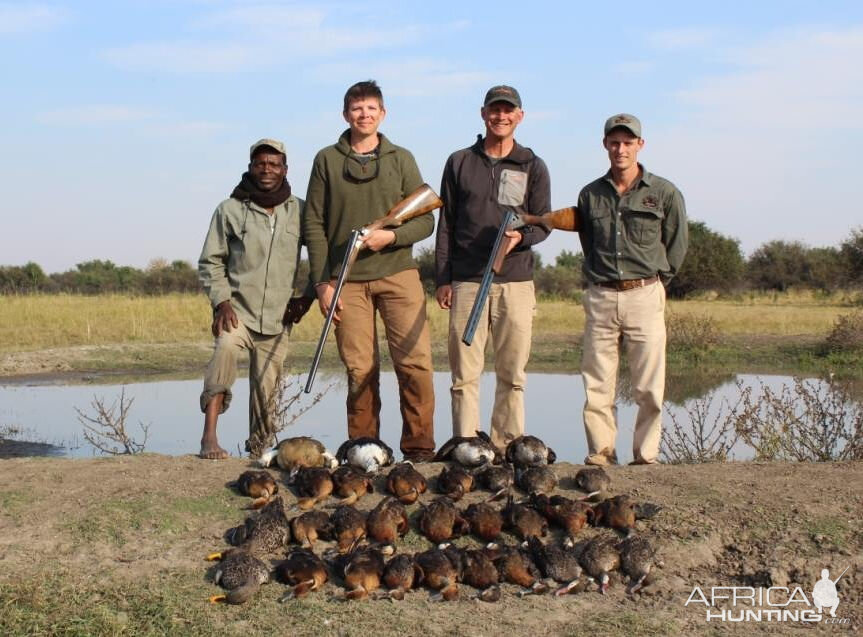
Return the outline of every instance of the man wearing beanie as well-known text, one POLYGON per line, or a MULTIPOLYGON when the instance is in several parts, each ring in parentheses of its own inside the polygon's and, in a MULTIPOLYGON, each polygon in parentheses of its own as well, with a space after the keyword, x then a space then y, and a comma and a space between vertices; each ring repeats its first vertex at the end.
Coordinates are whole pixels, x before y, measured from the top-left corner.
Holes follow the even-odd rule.
POLYGON ((286 177, 287 165, 284 143, 271 139, 262 139, 251 146, 248 170, 228 198, 219 205, 213 215, 198 263, 199 277, 213 308, 212 332, 216 339, 214 352, 206 370, 200 404, 205 420, 200 452, 200 458, 221 459, 229 455, 218 443, 216 429, 218 416, 230 406, 239 355, 245 349, 249 356, 249 436, 245 446, 251 457, 257 457, 273 443, 276 425, 273 414, 274 394, 287 353, 290 329, 308 310, 313 300, 311 287, 307 288, 307 296, 292 298, 300 256, 303 201, 292 194, 286 177))
POLYGON ((666 333, 664 319, 665 287, 682 265, 689 242, 684 200, 680 192, 671 182, 649 172, 636 159, 644 144, 640 122, 635 116, 623 113, 611 117, 605 122, 603 142, 611 164, 608 172, 582 189, 577 204, 581 222, 579 235, 584 254, 583 274, 587 286, 583 298, 586 322, 583 343, 582 373, 586 397, 583 414, 588 446, 587 464, 604 465, 617 463, 615 447, 617 429, 615 399, 620 343, 626 348, 634 401, 638 408, 634 427, 633 464, 652 464, 658 461, 661 433, 661 412, 664 398, 666 333))

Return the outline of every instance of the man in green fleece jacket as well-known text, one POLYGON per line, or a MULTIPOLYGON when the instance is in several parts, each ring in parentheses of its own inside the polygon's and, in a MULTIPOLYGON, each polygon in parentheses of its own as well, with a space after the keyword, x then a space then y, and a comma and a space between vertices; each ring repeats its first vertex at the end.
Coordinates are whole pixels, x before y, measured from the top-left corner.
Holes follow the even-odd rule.
POLYGON ((221 459, 229 455, 218 443, 216 432, 217 418, 231 403, 231 388, 236 378, 238 357, 244 349, 249 352, 249 436, 245 448, 256 458, 274 439, 273 405, 274 393, 288 350, 289 327, 301 319, 313 301, 311 286, 304 297, 292 298, 300 255, 302 200, 293 195, 286 179, 287 169, 285 149, 282 141, 262 139, 251 146, 249 168, 229 198, 217 206, 199 260, 199 277, 213 308, 212 332, 216 339, 214 352, 206 371, 200 405, 205 417, 200 458, 221 459))
MULTIPOLYGON (((432 213, 414 218, 395 229, 381 229, 369 233, 339 297, 335 318, 337 346, 348 375, 347 417, 349 438, 380 437, 379 357, 375 318, 377 310, 381 314, 399 386, 402 421, 401 448, 405 458, 417 461, 431 460, 434 453, 433 419, 434 405, 432 361, 424 293, 412 252, 412 244, 431 235, 435 224, 432 213)), ((311 279, 315 284, 321 311, 326 314, 332 301, 335 283, 351 231, 378 219, 423 183, 412 153, 391 143, 378 129, 386 114, 380 89, 372 80, 355 84, 345 93, 343 115, 349 127, 334 145, 322 149, 315 158, 309 182, 303 228, 309 256, 311 279)))

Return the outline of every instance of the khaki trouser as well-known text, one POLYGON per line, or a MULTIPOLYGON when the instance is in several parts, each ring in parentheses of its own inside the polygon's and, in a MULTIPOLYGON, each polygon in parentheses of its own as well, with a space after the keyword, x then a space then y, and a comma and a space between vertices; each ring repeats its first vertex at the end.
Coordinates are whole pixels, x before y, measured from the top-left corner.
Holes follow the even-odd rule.
POLYGON ((345 283, 340 297, 343 305, 335 332, 340 356, 347 370, 348 382, 347 408, 348 434, 351 439, 366 436, 379 437, 381 404, 379 387, 380 365, 375 317, 376 311, 380 311, 398 383, 402 422, 401 451, 406 454, 435 451, 433 422, 434 406, 433 372, 429 330, 426 315, 426 300, 417 269, 409 269, 387 277, 370 281, 345 283))
POLYGON ((588 462, 604 463, 616 459, 615 444, 617 431, 615 395, 620 343, 625 345, 631 375, 634 401, 638 408, 634 430, 633 453, 635 462, 657 462, 661 435, 661 412, 664 398, 666 333, 664 320, 665 288, 659 282, 622 292, 591 284, 582 297, 586 320, 583 347, 582 372, 586 397, 583 414, 588 446, 588 462))
POLYGON ((215 342, 215 348, 205 373, 204 388, 200 398, 201 411, 205 411, 208 402, 219 393, 224 393, 222 413, 228 409, 232 398, 231 388, 237 376, 237 360, 244 349, 249 352, 249 438, 247 448, 253 451, 259 451, 273 444, 276 424, 274 420, 271 402, 277 400, 274 394, 288 351, 290 329, 286 328, 280 335, 264 335, 248 329, 241 321, 236 329, 222 332, 215 342))
POLYGON ((512 440, 524 433, 525 423, 524 406, 525 368, 530 354, 532 325, 536 306, 533 281, 492 284, 471 346, 467 346, 461 341, 479 286, 473 282, 454 282, 449 324, 448 347, 452 378, 451 395, 453 436, 475 436, 480 429, 479 382, 484 366, 484 351, 490 333, 493 348, 496 379, 495 399, 491 420, 490 435, 493 443, 502 450, 512 440))

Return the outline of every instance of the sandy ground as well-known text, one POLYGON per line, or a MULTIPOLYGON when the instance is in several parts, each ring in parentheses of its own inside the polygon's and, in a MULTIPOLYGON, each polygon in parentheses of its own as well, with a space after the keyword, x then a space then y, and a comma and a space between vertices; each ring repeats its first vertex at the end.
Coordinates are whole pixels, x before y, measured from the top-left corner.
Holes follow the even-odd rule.
MULTIPOLYGON (((463 585, 458 602, 435 603, 424 589, 410 593, 404 601, 340 602, 338 580, 303 600, 277 603, 286 588, 278 582, 267 585, 245 606, 209 605, 206 597, 219 591, 211 581, 213 568, 202 558, 210 551, 225 547, 224 532, 244 519, 247 502, 228 485, 250 464, 245 460, 203 461, 193 457, 147 455, 97 459, 10 458, 0 462, 0 634, 229 634, 486 635, 513 634, 620 635, 757 633, 782 635, 814 630, 850 635, 863 629, 863 531, 863 464, 731 464, 611 468, 612 492, 629 494, 664 507, 654 519, 640 521, 638 531, 657 542, 663 562, 642 594, 627 596, 623 581, 616 576, 606 597, 590 589, 575 595, 517 597, 515 586, 505 585, 501 602, 487 603, 472 600, 473 589, 463 585), (705 605, 684 605, 697 585, 709 595, 711 586, 800 587, 808 598, 824 567, 834 576, 849 566, 838 585, 840 623, 749 622, 735 625, 707 622, 705 605)), ((576 465, 555 465, 562 494, 570 494, 576 465)), ((412 530, 400 550, 423 550, 431 545, 412 530)), ((383 477, 376 479, 378 493, 362 498, 357 507, 368 510, 380 499, 383 477)), ((476 491, 459 503, 462 508, 488 494, 476 491)), ((442 465, 419 465, 427 476, 437 475, 442 465)), ((287 503, 293 503, 294 495, 282 484, 287 503)), ((470 537, 456 543, 475 543, 470 537)))

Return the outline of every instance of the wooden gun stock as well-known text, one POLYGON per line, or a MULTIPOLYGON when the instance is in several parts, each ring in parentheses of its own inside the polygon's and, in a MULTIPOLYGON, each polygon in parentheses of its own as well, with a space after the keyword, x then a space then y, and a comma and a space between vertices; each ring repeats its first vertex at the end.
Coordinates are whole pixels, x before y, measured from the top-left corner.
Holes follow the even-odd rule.
POLYGON ((310 393, 334 317, 337 305, 343 286, 363 244, 364 239, 372 230, 397 227, 405 222, 442 206, 443 202, 428 184, 424 184, 390 209, 387 214, 351 234, 337 279, 336 285, 306 382, 305 393, 310 393))
MULTIPOLYGON (((541 215, 521 214, 517 216, 516 221, 510 225, 510 229, 516 229, 525 225, 540 225, 550 232, 554 229, 569 231, 576 231, 580 230, 578 211, 576 207, 567 207, 541 215)), ((503 266, 504 259, 508 253, 505 249, 501 249, 495 255, 492 268, 495 274, 499 274, 503 266)))

